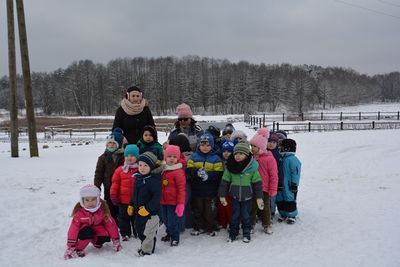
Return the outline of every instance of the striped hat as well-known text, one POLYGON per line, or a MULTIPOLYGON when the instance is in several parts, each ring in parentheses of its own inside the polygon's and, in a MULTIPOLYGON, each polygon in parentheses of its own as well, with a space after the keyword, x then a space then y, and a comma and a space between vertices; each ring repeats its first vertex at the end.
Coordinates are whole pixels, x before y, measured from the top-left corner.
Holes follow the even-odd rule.
POLYGON ((138 157, 137 162, 141 162, 140 161, 144 162, 149 166, 151 170, 153 170, 158 167, 157 162, 157 158, 152 152, 148 151, 146 152, 145 152, 138 157))
POLYGON ((237 143, 234 148, 234 154, 239 153, 245 154, 245 155, 249 156, 251 152, 250 149, 249 143, 245 141, 241 141, 237 143))

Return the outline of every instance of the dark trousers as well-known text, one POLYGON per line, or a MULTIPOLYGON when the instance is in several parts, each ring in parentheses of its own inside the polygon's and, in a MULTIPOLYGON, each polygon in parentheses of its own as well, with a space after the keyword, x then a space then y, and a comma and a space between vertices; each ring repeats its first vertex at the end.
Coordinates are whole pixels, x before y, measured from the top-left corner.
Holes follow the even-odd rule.
POLYGON ((186 184, 186 191, 185 208, 184 213, 180 221, 180 231, 183 232, 187 228, 192 228, 193 226, 193 215, 191 205, 191 185, 188 181, 186 184))
POLYGON ((161 206, 163 217, 163 221, 166 226, 166 232, 171 238, 171 240, 174 240, 179 241, 180 229, 180 218, 176 215, 175 211, 176 207, 175 205, 163 205, 161 206))
POLYGON ((229 235, 231 239, 235 239, 237 236, 239 232, 239 224, 241 220, 242 222, 243 237, 248 237, 246 238, 250 239, 251 223, 251 218, 250 214, 252 205, 252 200, 240 201, 242 202, 237 201, 236 199, 232 198, 232 212, 233 210, 232 217, 230 227, 230 231, 229 235))
POLYGON ((104 188, 104 201, 105 199, 109 207, 110 213, 114 220, 115 220, 118 226, 118 216, 119 210, 118 206, 115 206, 112 202, 110 198, 110 192, 109 194, 110 188, 104 188))
POLYGON ((135 228, 134 220, 134 216, 129 216, 127 212, 127 207, 129 206, 125 204, 121 204, 117 207, 119 208, 118 215, 118 223, 120 231, 121 236, 129 236, 129 238, 132 234, 135 236, 137 236, 135 228))
POLYGON ((257 205, 256 198, 253 198, 252 210, 251 212, 252 220, 252 224, 255 225, 257 220, 257 214, 259 214, 262 222, 263 227, 266 227, 271 225, 271 219, 270 202, 270 198, 268 193, 267 192, 263 192, 264 209, 263 210, 259 210, 257 205))
POLYGON ((192 203, 191 201, 193 213, 193 229, 196 230, 204 229, 207 232, 211 232, 216 230, 217 229, 216 225, 215 214, 212 207, 212 202, 215 201, 214 198, 210 197, 192 197, 192 203))

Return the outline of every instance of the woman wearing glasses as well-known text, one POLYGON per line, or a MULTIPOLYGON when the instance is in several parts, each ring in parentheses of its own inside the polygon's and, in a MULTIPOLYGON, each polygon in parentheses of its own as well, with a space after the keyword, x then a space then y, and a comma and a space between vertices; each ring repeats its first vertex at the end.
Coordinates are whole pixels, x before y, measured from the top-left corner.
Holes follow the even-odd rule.
POLYGON ((113 129, 118 127, 123 129, 124 135, 128 142, 128 144, 136 144, 138 140, 142 137, 142 133, 144 126, 148 125, 155 126, 152 114, 149 108, 147 100, 143 98, 142 90, 136 86, 132 86, 127 89, 125 97, 121 102, 119 107, 116 112, 113 125, 113 129))
POLYGON ((187 135, 190 145, 192 152, 196 151, 197 142, 201 135, 204 133, 202 128, 198 125, 197 125, 195 120, 193 119, 193 115, 190 106, 184 103, 177 106, 177 112, 178 118, 175 123, 175 127, 169 135, 168 140, 172 140, 178 136, 178 134, 183 133, 187 135))

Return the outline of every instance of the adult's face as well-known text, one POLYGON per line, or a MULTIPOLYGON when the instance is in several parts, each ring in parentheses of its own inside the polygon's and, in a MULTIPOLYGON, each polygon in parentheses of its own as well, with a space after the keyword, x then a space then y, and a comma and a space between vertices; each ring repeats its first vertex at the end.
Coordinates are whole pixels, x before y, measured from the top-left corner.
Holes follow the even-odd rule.
POLYGON ((134 91, 129 92, 128 95, 128 99, 131 103, 135 104, 139 104, 141 102, 142 98, 142 93, 138 91, 132 90, 134 91))
POLYGON ((191 118, 180 118, 178 119, 180 127, 185 128, 189 127, 191 123, 191 118))

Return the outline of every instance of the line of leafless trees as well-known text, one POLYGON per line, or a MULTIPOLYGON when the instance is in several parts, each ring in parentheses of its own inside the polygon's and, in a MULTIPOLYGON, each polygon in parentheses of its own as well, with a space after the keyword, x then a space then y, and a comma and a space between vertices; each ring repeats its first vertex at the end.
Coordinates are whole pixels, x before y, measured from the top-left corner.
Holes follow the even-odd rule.
MULTIPOLYGON (((129 85, 136 84, 144 89, 145 97, 149 100, 153 113, 158 115, 173 114, 176 106, 183 101, 190 104, 197 113, 211 113, 215 114, 232 113, 253 113, 257 111, 283 111, 302 112, 315 108, 326 108, 338 105, 351 105, 378 101, 387 102, 400 102, 400 72, 370 76, 359 74, 355 70, 336 67, 323 68, 318 66, 295 66, 288 64, 275 65, 255 64, 244 61, 236 63, 225 60, 187 56, 182 58, 170 57, 148 58, 120 58, 110 61, 106 65, 95 63, 89 59, 73 63, 65 69, 58 69, 49 73, 32 73, 32 83, 35 107, 41 109, 44 114, 73 115, 113 115, 125 90, 129 85)), ((0 108, 8 108, 9 78, 5 76, 0 79, 0 108)), ((24 108, 22 78, 18 76, 19 108, 24 108)))

